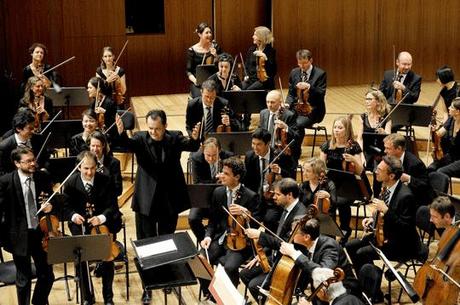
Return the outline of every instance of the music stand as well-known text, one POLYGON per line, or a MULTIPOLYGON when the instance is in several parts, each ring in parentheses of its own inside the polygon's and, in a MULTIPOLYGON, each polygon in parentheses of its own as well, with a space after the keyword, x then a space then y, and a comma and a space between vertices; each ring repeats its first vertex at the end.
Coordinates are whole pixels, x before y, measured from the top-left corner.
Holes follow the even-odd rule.
MULTIPOLYGON (((412 286, 407 281, 400 272, 395 269, 394 268, 391 263, 382 251, 376 247, 371 243, 370 244, 371 246, 376 252, 384 264, 400 284, 401 286, 406 292, 413 303, 414 303, 418 302, 420 298, 412 286)), ((389 279, 388 284, 388 288, 390 292, 391 290, 391 282, 389 279)), ((391 296, 390 294, 389 304, 391 305, 391 296)))
POLYGON ((254 113, 259 114, 261 110, 267 108, 266 103, 266 99, 267 91, 263 90, 243 90, 241 91, 225 91, 222 93, 222 97, 228 100, 228 104, 230 109, 239 114, 252 114, 254 113))
POLYGON ((244 155, 247 151, 251 150, 251 146, 252 132, 248 131, 242 132, 235 132, 217 133, 211 132, 206 135, 206 138, 212 137, 217 138, 220 143, 223 150, 227 150, 232 152, 236 155, 244 155))
POLYGON ((222 185, 218 184, 188 184, 187 187, 192 208, 210 208, 211 204, 212 195, 215 188, 222 185))
POLYGON ((63 181, 76 165, 77 164, 76 160, 76 156, 69 156, 71 157, 51 158, 49 160, 49 164, 48 171, 50 172, 52 179, 53 182, 56 183, 63 181))
POLYGON ((404 104, 400 104, 396 110, 391 114, 392 125, 397 126, 404 126, 409 127, 405 130, 407 134, 409 129, 410 131, 412 126, 421 126, 426 127, 430 124, 432 117, 432 106, 428 105, 420 105, 404 104))
POLYGON ((317 217, 320 223, 320 233, 324 235, 334 236, 342 238, 344 237, 344 235, 342 231, 337 224, 332 218, 330 215, 322 213, 318 213, 317 217))
POLYGON ((213 64, 209 64, 211 65, 198 65, 196 68, 196 85, 199 86, 211 76, 217 72, 218 70, 218 68, 213 64))
POLYGON ((329 168, 327 170, 327 177, 334 182, 337 192, 337 196, 344 197, 351 200, 357 200, 366 202, 371 199, 372 194, 372 190, 369 182, 366 175, 359 176, 347 171, 343 171, 329 168), (364 194, 359 184, 358 180, 362 180, 364 183, 366 188, 367 194, 364 194))
POLYGON ((46 94, 49 98, 51 98, 53 102, 53 106, 56 107, 66 108, 67 118, 69 118, 70 110, 70 105, 75 106, 81 106, 89 104, 89 100, 87 91, 85 87, 61 87, 61 91, 57 93, 54 88, 47 89, 46 94))
POLYGON ((366 153, 370 153, 368 154, 383 156, 384 154, 384 144, 383 139, 388 135, 386 134, 382 134, 370 132, 363 132, 362 136, 363 140, 363 146, 365 149, 366 153))
POLYGON ((55 120, 49 128, 53 135, 50 139, 47 147, 55 149, 56 148, 66 148, 65 154, 68 155, 67 150, 70 146, 70 141, 73 136, 83 131, 81 120, 55 120))

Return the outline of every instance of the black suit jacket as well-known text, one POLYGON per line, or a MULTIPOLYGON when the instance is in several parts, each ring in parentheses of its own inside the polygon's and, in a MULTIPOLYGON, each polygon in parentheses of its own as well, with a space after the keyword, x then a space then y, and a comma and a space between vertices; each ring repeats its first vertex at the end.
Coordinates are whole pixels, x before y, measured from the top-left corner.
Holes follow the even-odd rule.
MULTIPOLYGON (((93 188, 92 186, 91 198, 87 193, 82 181, 80 172, 75 172, 69 179, 65 185, 64 190, 66 197, 64 208, 64 215, 67 220, 71 220, 72 215, 77 213, 84 217, 86 214, 86 204, 89 203, 94 204, 94 211, 93 216, 102 215, 106 216, 106 222, 105 224, 113 234, 114 232, 114 220, 120 216, 116 197, 112 180, 108 176, 98 173, 95 174, 93 188)), ((80 227, 70 221, 69 226, 73 234, 81 234, 80 227)))
MULTIPOLYGON (((227 231, 228 227, 227 223, 228 215, 223 209, 222 206, 227 207, 227 195, 225 186, 221 186, 216 188, 213 192, 211 203, 211 211, 208 226, 206 230, 205 237, 209 237, 213 240, 219 239, 223 233, 227 231)), ((259 220, 261 219, 260 203, 258 195, 243 185, 240 186, 238 198, 233 202, 246 208, 250 211, 252 216, 259 220)))
MULTIPOLYGON (((105 109, 104 118, 104 124, 106 129, 110 127, 115 121, 115 117, 117 112, 117 108, 116 104, 109 96, 105 96, 105 97, 101 105, 101 107, 105 109)), ((116 126, 111 128, 108 132, 108 137, 113 138, 117 136, 117 130, 116 126)), ((94 110, 95 108, 95 101, 93 101, 90 106, 90 108, 94 110)))
POLYGON ((82 138, 83 132, 82 132, 75 135, 70 139, 69 148, 69 152, 71 156, 76 156, 81 152, 87 150, 89 150, 89 144, 82 138))
MULTIPOLYGON (((194 128, 197 123, 202 122, 203 118, 203 103, 201 97, 197 97, 190 101, 188 103, 186 111, 186 128, 187 132, 190 136, 194 128)), ((212 131, 215 132, 218 126, 222 124, 222 111, 224 107, 228 105, 228 101, 220 97, 216 97, 212 109, 213 127, 212 131)), ((230 124, 232 131, 239 131, 239 125, 235 118, 232 112, 229 114, 230 118, 230 124)), ((205 117, 203 123, 203 129, 205 126, 205 117)))
MULTIPOLYGON (((326 110, 325 103, 325 96, 326 92, 327 80, 326 72, 320 68, 313 66, 311 73, 307 82, 310 84, 309 95, 308 101, 313 108, 310 117, 319 122, 324 118, 326 110)), ((298 67, 291 70, 289 78, 289 92, 286 101, 290 106, 292 110, 294 106, 293 102, 297 102, 297 89, 296 87, 297 83, 301 82, 301 69, 298 67)))
MULTIPOLYGON (((191 154, 192 170, 193 184, 204 183, 216 183, 217 179, 215 177, 211 177, 211 169, 209 163, 205 159, 202 150, 197 151, 191 154)), ((234 155, 232 152, 221 150, 219 154, 219 171, 222 167, 222 161, 234 155)))
POLYGON ((191 207, 190 202, 180 161, 182 151, 197 151, 199 147, 199 141, 184 137, 181 131, 173 131, 167 130, 164 135, 164 139, 160 143, 164 153, 164 159, 162 163, 162 156, 157 156, 153 144, 154 141, 146 131, 137 132, 132 138, 128 138, 124 133, 120 139, 122 145, 130 148, 136 155, 138 167, 136 176, 135 187, 132 203, 132 209, 137 212, 149 217, 152 208, 157 208, 164 204, 163 198, 159 198, 155 196, 157 192, 157 185, 161 183, 168 194, 168 202, 173 206, 171 207, 177 214, 191 207))
POLYGON ((403 171, 411 176, 411 180, 408 185, 412 192, 416 198, 416 202, 417 206, 430 204, 433 198, 433 194, 434 192, 429 182, 427 169, 424 163, 412 153, 406 150, 403 161, 403 171))
POLYGON ((105 155, 107 156, 104 156, 103 167, 103 171, 102 173, 110 177, 112 180, 115 192, 115 195, 118 196, 122 194, 123 189, 121 172, 120 165, 120 161, 117 159, 109 155, 105 155))
MULTIPOLYGON (((289 141, 293 139, 298 140, 299 136, 298 128, 296 123, 296 119, 297 115, 293 112, 287 109, 284 109, 283 112, 278 119, 279 119, 287 124, 289 128, 288 129, 288 139, 289 141)), ((260 111, 260 115, 259 128, 263 128, 269 130, 269 126, 268 125, 270 116, 270 112, 268 109, 264 109, 260 111)))
MULTIPOLYGON (((18 172, 16 170, 0 177, 0 219, 2 219, 1 231, 2 241, 6 250, 16 255, 25 256, 28 254, 28 229, 25 205, 25 201, 18 172)), ((38 171, 33 175, 35 186, 35 198, 37 210, 41 207, 37 197, 43 192, 51 195, 52 191, 49 177, 42 172, 38 171)))
MULTIPOLYGON (((421 84, 422 78, 414 72, 411 69, 407 74, 404 80, 403 84, 406 88, 403 92, 403 96, 407 94, 409 95, 404 99, 403 103, 410 104, 416 103, 419 97, 420 92, 421 88, 421 84)), ((393 86, 394 78, 394 70, 388 70, 384 72, 384 77, 380 85, 379 90, 383 92, 389 103, 395 103, 394 97, 395 95, 395 91, 393 86)))

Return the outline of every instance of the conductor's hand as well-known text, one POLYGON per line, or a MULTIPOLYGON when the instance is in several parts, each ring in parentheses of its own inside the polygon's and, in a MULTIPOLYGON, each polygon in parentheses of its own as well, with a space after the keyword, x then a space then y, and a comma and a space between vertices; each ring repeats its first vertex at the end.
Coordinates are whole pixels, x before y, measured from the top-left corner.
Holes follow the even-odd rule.
POLYGON ((78 214, 75 214, 72 220, 75 224, 80 225, 82 225, 84 223, 85 219, 84 217, 78 214))
POLYGON ((209 237, 205 237, 200 243, 201 247, 204 249, 209 249, 209 247, 211 243, 211 238, 209 237))
POLYGON ((200 131, 201 122, 198 122, 195 126, 192 131, 191 137, 193 138, 191 139, 198 140, 200 131))
POLYGON ((256 229, 250 228, 246 229, 245 228, 245 232, 246 236, 252 239, 258 239, 260 236, 260 231, 256 229))
POLYGON ((124 130, 124 127, 123 122, 120 116, 121 115, 116 114, 115 120, 117 128, 119 134, 122 134, 124 130))

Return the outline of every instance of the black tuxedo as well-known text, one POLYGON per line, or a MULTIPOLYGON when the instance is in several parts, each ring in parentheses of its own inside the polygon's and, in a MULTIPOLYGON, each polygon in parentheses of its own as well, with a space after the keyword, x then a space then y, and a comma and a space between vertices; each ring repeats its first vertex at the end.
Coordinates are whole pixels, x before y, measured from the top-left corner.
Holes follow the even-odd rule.
MULTIPOLYGON (((31 262, 31 256, 34 260, 38 278, 36 283, 32 300, 33 304, 39 304, 43 305, 47 304, 49 294, 54 281, 54 277, 52 266, 47 264, 47 255, 42 248, 41 242, 43 235, 39 228, 32 230, 28 229, 25 201, 23 193, 23 187, 17 170, 0 177, 0 218, 4 221, 1 227, 2 237, 2 241, 6 250, 12 253, 17 270, 16 280, 18 297, 18 303, 21 305, 30 305, 31 281, 32 277, 31 262)), ((39 171, 33 174, 33 178, 35 185, 35 200, 38 211, 40 204, 37 197, 43 192, 51 194, 52 190, 49 178, 39 171)))
POLYGON ((357 296, 346 293, 343 294, 335 298, 331 304, 332 305, 364 305, 364 304, 357 296))
POLYGON ((120 161, 112 156, 108 155, 105 155, 103 161, 102 173, 108 176, 112 179, 116 197, 122 194, 123 188, 121 172, 120 165, 120 161))
MULTIPOLYGON (((216 183, 216 178, 211 176, 211 168, 209 163, 205 160, 204 155, 202 150, 197 151, 191 154, 192 170, 193 182, 194 184, 203 183, 216 183)), ((232 152, 221 150, 219 156, 220 162, 234 155, 232 152)), ((219 170, 221 170, 222 164, 219 165, 219 170)))
MULTIPOLYGON (((403 92, 403 96, 407 94, 409 95, 404 99, 403 103, 410 104, 416 103, 419 97, 420 92, 421 88, 421 84, 422 78, 414 72, 411 69, 407 74, 404 80, 403 84, 406 88, 403 92)), ((380 85, 379 90, 383 92, 389 103, 395 103, 394 96, 395 98, 395 90, 393 84, 395 75, 394 74, 394 70, 388 70, 384 72, 384 77, 380 85)))
MULTIPOLYGON (((325 96, 326 92, 327 80, 326 72, 320 68, 313 66, 311 73, 307 81, 310 85, 308 101, 312 107, 312 111, 308 117, 310 118, 312 124, 314 123, 321 122, 325 115, 326 110, 325 103, 325 96)), ((297 102, 297 89, 296 87, 297 83, 301 82, 301 69, 298 67, 291 70, 289 78, 289 90, 288 95, 286 101, 290 106, 291 109, 294 109, 295 102, 297 102)), ((301 127, 307 127, 306 125, 301 127)))
MULTIPOLYGON (((18 143, 16 141, 15 135, 13 134, 0 142, 0 175, 2 175, 14 171, 16 168, 11 158, 11 152, 18 147, 18 143)), ((43 135, 34 134, 30 140, 30 143, 35 156, 38 154, 41 148, 44 141, 43 135)), ((47 167, 47 163, 49 159, 49 154, 45 147, 42 152, 37 162, 40 167, 47 167)))
MULTIPOLYGON (((193 129, 197 123, 202 122, 203 126, 201 127, 205 129, 205 123, 206 119, 204 116, 203 102, 201 97, 197 97, 190 101, 188 103, 186 111, 186 129, 190 137, 192 133, 193 129)), ((228 101, 227 100, 217 96, 213 104, 212 109, 212 120, 213 125, 212 132, 215 132, 218 126, 222 124, 222 114, 224 107, 228 105, 228 101)), ((233 131, 239 131, 239 124, 235 119, 233 113, 229 113, 230 121, 230 126, 233 131)), ((204 135, 204 129, 203 130, 203 137, 204 135)))

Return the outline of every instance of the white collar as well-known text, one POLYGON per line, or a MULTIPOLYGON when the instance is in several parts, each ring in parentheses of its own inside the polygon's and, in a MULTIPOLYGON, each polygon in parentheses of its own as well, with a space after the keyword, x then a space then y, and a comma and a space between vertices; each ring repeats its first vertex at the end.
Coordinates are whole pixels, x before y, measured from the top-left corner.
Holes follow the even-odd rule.
POLYGON ((88 181, 84 179, 82 174, 80 174, 80 177, 82 182, 84 186, 88 183, 92 186, 94 186, 94 177, 89 181, 88 181))

